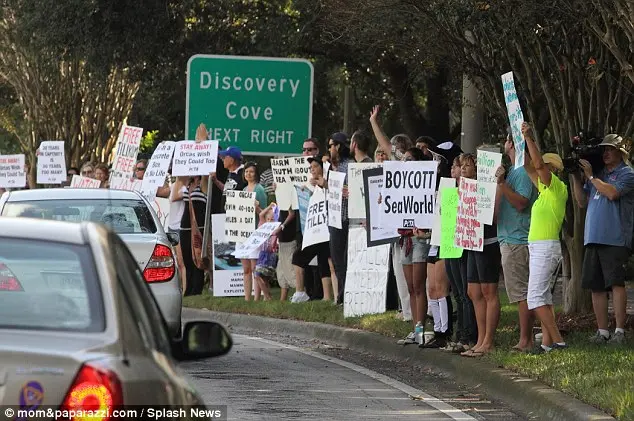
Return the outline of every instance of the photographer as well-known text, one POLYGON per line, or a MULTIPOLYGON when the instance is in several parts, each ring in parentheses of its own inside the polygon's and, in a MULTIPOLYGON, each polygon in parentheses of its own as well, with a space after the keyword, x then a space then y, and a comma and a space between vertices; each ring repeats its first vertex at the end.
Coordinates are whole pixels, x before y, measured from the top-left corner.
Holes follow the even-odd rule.
POLYGON ((598 331, 589 341, 599 344, 612 343, 622 345, 625 341, 625 330, 627 294, 625 289, 626 267, 632 245, 632 237, 634 221, 634 171, 626 164, 629 154, 629 144, 621 137, 615 134, 609 134, 602 141, 604 167, 595 177, 590 163, 586 160, 578 160, 586 182, 582 185, 581 176, 578 172, 573 175, 573 192, 579 207, 587 207, 584 235, 585 252, 582 270, 582 287, 592 291, 593 308, 597 321, 598 331), (608 328, 608 291, 612 291, 616 323, 615 333, 611 337, 608 328))

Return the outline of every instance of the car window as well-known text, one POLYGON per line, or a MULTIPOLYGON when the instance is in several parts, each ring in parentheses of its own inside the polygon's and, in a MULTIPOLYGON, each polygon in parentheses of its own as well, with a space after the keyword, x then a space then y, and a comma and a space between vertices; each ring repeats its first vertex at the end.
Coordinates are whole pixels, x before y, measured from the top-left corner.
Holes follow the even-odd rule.
POLYGON ((126 294, 135 305, 133 312, 138 313, 138 319, 143 321, 143 329, 151 336, 154 347, 158 350, 166 354, 170 354, 171 350, 169 338, 167 334, 167 329, 158 306, 149 287, 146 282, 138 265, 130 253, 126 245, 115 235, 111 235, 109 239, 115 251, 117 262, 117 272, 121 274, 122 287, 126 294))
POLYGON ((71 200, 45 200, 6 202, 2 212, 2 216, 17 217, 26 217, 71 222, 77 222, 90 221, 104 224, 118 234, 149 233, 157 233, 157 228, 150 210, 142 200, 120 200, 92 199, 88 200, 75 199, 71 200))
POLYGON ((65 243, 8 238, 0 236, 0 328, 95 332, 99 332, 105 330, 105 320, 100 286, 91 251, 87 246, 73 245, 65 243))

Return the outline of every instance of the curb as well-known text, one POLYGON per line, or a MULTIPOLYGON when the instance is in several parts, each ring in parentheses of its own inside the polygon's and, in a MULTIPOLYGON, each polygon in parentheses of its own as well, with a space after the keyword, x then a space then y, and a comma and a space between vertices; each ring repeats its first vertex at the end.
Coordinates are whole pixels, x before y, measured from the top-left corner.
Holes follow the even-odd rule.
POLYGON ((424 352, 416 346, 398 346, 395 339, 371 332, 318 323, 213 311, 183 307, 183 319, 196 319, 200 318, 219 322, 230 328, 234 326, 311 339, 316 339, 337 344, 357 351, 369 353, 388 358, 396 358, 413 364, 430 366, 437 371, 449 372, 462 383, 469 387, 483 389, 494 398, 514 405, 522 413, 532 419, 588 421, 607 420, 616 420, 609 415, 564 393, 551 388, 538 381, 524 377, 505 369, 495 367, 488 363, 441 352, 424 352))

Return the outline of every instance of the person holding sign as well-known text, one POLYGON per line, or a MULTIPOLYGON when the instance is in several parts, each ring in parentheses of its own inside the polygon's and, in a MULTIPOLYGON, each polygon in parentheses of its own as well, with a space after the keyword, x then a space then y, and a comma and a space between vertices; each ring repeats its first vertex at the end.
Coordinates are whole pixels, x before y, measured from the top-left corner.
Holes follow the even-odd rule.
MULTIPOLYGON (((495 225, 484 225, 483 251, 467 250, 467 272, 468 294, 474 306, 478 335, 476 346, 460 354, 466 357, 479 357, 494 350, 494 336, 498 325, 500 313, 500 305, 498 293, 498 287, 501 265, 501 258, 497 235, 497 229, 495 225)), ((461 178, 477 179, 477 160, 474 154, 463 154, 460 159, 461 165, 461 178)))
POLYGON ((549 153, 542 155, 535 144, 531 126, 525 121, 522 125, 522 131, 531 160, 525 160, 524 166, 533 183, 537 187, 539 195, 532 208, 530 225, 528 237, 529 249, 529 277, 527 301, 528 309, 534 312, 541 323, 543 336, 541 346, 535 349, 538 354, 567 348, 556 323, 553 304, 552 291, 553 278, 562 259, 560 239, 560 233, 565 215, 568 192, 566 185, 559 179, 555 173, 563 170, 563 161, 557 154, 549 153))
MULTIPOLYGON (((259 215, 262 210, 261 206, 266 205, 267 199, 266 191, 263 186, 259 184, 260 179, 257 164, 253 162, 247 162, 243 168, 243 174, 244 180, 247 184, 242 191, 249 192, 255 192, 256 199, 255 204, 255 227, 257 230, 259 215)), ((259 249, 255 254, 246 259, 241 259, 241 261, 244 272, 245 297, 249 302, 251 295, 253 276, 259 255, 259 249)), ((254 300, 258 301, 262 293, 260 283, 256 281, 254 292, 254 300)))
MULTIPOLYGON (((256 289, 256 295, 255 300, 257 301, 258 297, 257 292, 258 286, 264 296, 264 300, 267 301, 273 300, 270 291, 269 282, 275 278, 278 259, 278 240, 275 235, 271 235, 259 248, 259 253, 254 272, 257 284, 256 289)), ((279 219, 279 209, 275 203, 272 203, 259 213, 259 222, 258 227, 267 222, 277 222, 279 219)))

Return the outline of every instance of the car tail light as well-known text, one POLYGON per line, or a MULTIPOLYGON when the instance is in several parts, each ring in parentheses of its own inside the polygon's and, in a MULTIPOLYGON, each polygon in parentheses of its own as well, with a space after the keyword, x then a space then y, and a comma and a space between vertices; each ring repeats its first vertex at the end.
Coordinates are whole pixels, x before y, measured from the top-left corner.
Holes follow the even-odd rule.
POLYGON ((66 420, 78 421, 84 419, 82 411, 95 411, 91 415, 97 414, 102 416, 92 417, 89 419, 103 421, 110 420, 115 408, 122 407, 123 403, 123 397, 121 384, 117 376, 112 371, 94 367, 88 364, 84 364, 81 368, 69 390, 66 395, 62 405, 60 409, 69 413, 76 413, 80 416, 70 418, 66 418, 66 420))
POLYGON ((0 262, 0 291, 24 291, 20 283, 14 273, 4 264, 0 262))
POLYGON ((143 273, 147 283, 164 282, 171 280, 175 273, 175 261, 171 249, 164 245, 158 243, 155 247, 151 257, 143 273))

